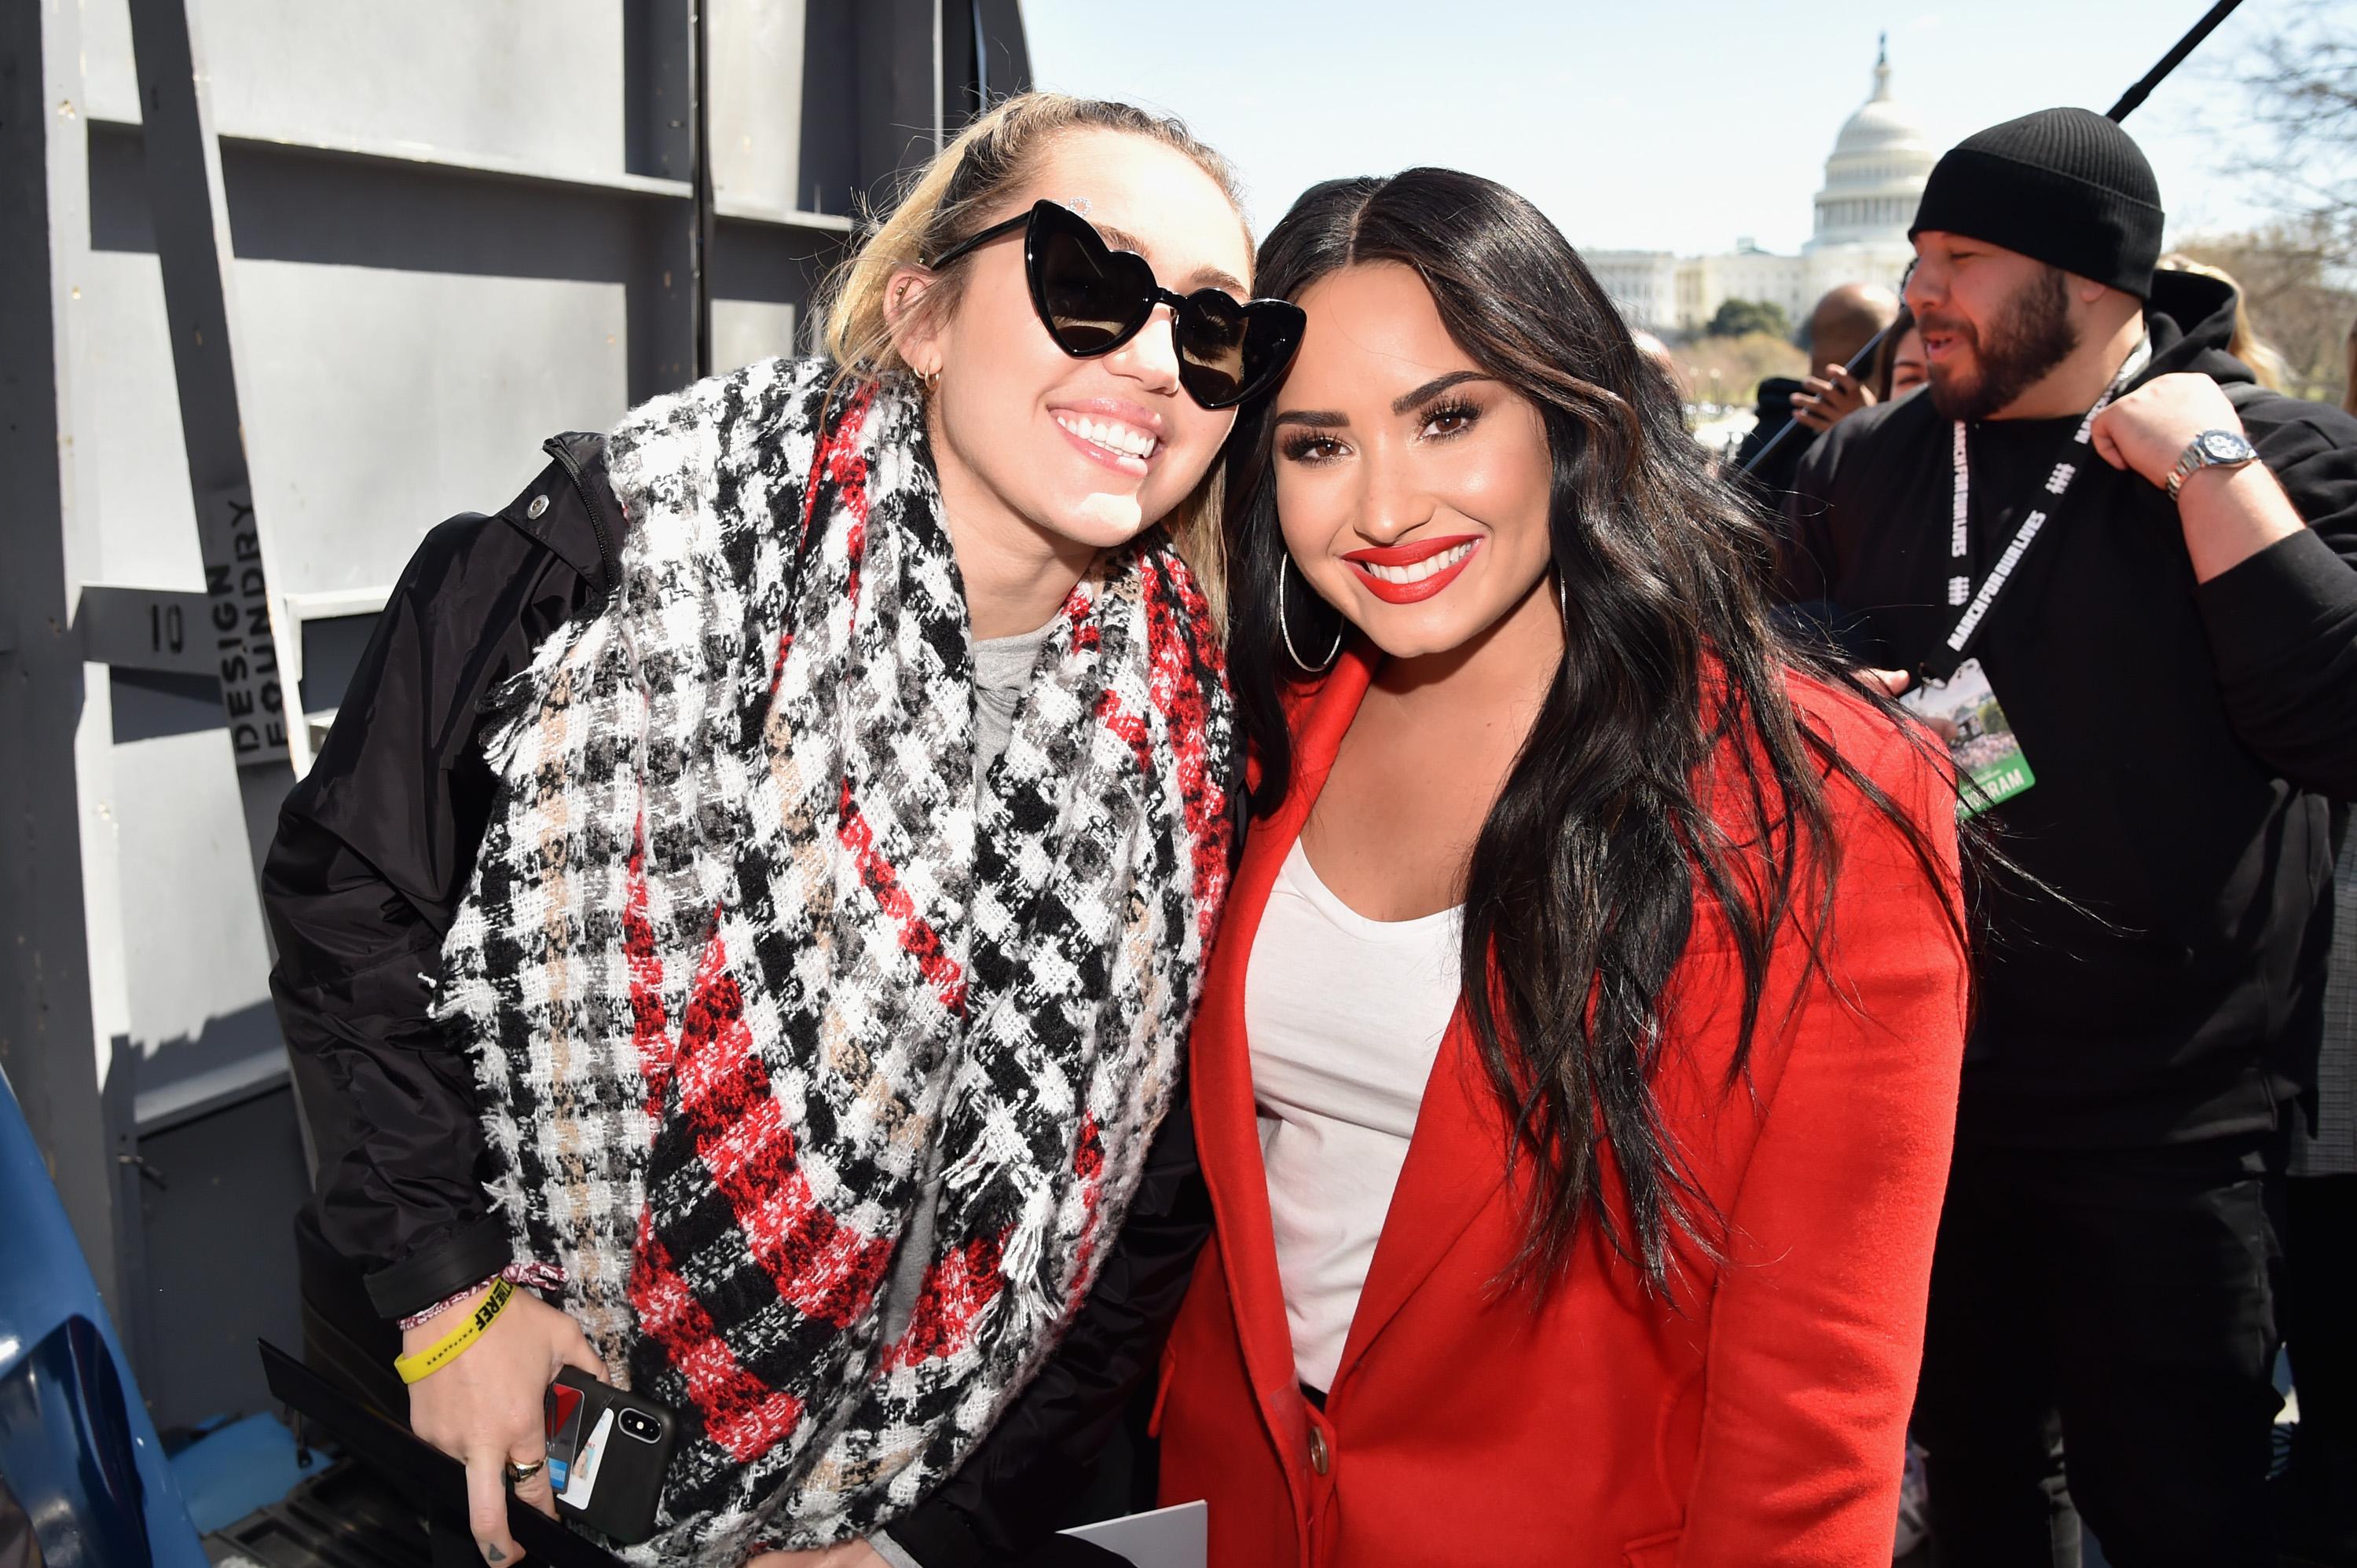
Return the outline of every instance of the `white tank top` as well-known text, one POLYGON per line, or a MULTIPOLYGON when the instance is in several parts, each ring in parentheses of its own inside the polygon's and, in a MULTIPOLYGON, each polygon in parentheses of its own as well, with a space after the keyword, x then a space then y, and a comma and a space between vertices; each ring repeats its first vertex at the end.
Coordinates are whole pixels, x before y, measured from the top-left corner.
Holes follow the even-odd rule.
POLYGON ((1458 908, 1405 921, 1376 921, 1355 913, 1322 884, 1297 841, 1280 869, 1255 937, 1247 973, 1245 1015, 1277 1258, 1299 1380, 1321 1391, 1330 1387, 1415 1122, 1432 1065, 1460 994, 1458 908))

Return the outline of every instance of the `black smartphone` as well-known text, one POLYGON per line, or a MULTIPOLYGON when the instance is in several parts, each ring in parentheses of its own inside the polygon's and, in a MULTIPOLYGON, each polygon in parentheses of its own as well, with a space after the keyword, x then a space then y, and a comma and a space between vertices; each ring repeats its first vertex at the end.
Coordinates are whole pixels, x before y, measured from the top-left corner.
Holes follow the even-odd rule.
POLYGON ((642 1396, 619 1391, 569 1366, 559 1372, 544 1399, 549 1476, 559 1510, 614 1540, 630 1544, 640 1543, 653 1533, 665 1476, 678 1434, 679 1420, 670 1408, 642 1396))

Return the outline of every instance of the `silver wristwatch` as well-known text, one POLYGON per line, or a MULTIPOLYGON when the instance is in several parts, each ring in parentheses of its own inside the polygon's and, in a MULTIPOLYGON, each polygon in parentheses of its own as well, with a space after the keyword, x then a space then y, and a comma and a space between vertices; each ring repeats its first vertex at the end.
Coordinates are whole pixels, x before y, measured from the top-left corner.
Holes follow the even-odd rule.
POLYGON ((2211 467, 2238 467, 2257 460, 2257 452, 2241 432, 2214 428, 2197 435, 2188 446, 2168 480, 2166 489, 2170 500, 2177 500, 2182 481, 2200 469, 2211 467))

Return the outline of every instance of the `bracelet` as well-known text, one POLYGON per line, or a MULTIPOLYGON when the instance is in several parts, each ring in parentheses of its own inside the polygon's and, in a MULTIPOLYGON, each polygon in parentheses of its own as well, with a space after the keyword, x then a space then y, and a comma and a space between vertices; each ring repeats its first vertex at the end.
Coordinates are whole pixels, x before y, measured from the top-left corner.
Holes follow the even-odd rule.
POLYGON ((466 1320, 446 1337, 425 1350, 398 1357, 393 1365, 405 1384, 414 1384, 449 1362, 478 1339, 512 1297, 516 1287, 501 1277, 466 1320))
POLYGON ((541 1261, 508 1263, 499 1273, 476 1281, 425 1309, 397 1320, 402 1331, 417 1326, 452 1307, 473 1299, 501 1277, 512 1283, 543 1291, 560 1290, 566 1282, 565 1271, 559 1265, 541 1261))

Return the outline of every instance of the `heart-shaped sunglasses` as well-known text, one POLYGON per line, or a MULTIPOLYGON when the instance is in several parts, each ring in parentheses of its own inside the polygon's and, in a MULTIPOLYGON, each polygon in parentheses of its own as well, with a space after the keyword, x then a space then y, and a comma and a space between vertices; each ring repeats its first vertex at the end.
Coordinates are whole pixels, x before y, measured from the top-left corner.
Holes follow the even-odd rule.
POLYGON ((1111 353, 1138 335, 1161 304, 1170 305, 1179 381, 1195 402, 1210 411, 1232 407, 1265 391, 1283 374, 1301 339, 1306 318, 1298 306, 1281 300, 1238 301, 1224 291, 1209 287, 1183 295, 1160 286, 1147 261, 1133 252, 1112 250, 1092 224, 1064 206, 1042 199, 1025 213, 981 231, 941 253, 930 265, 939 271, 983 245, 1021 231, 1025 236, 1025 273, 1034 307, 1055 345, 1072 358, 1092 358, 1111 353))

